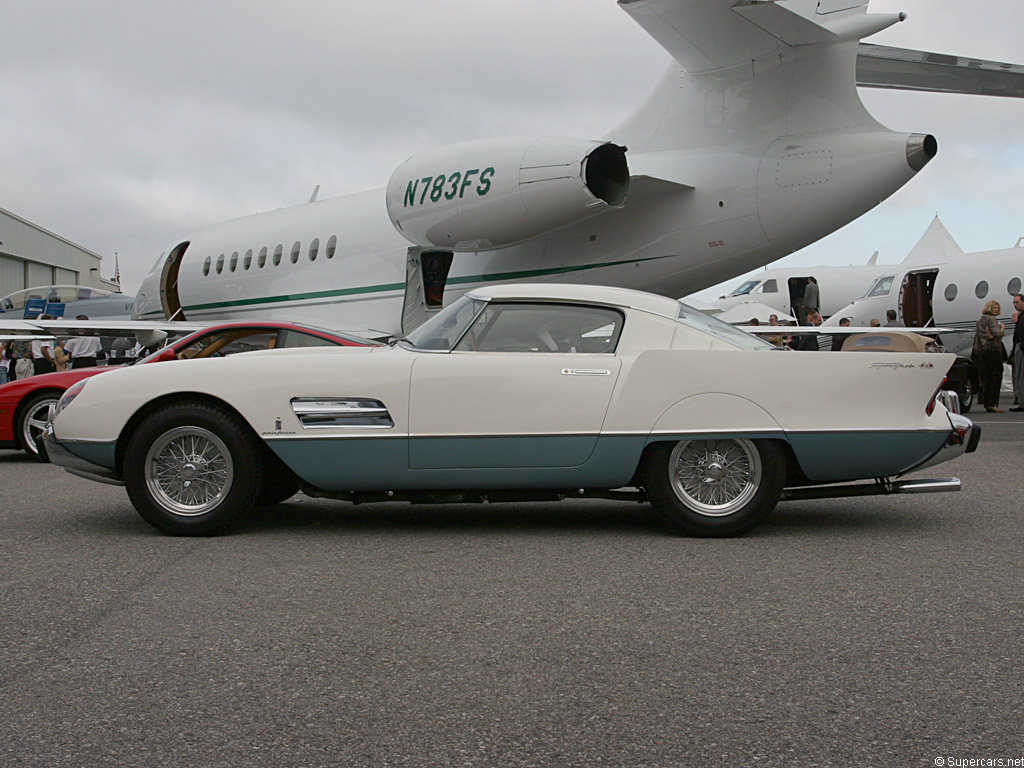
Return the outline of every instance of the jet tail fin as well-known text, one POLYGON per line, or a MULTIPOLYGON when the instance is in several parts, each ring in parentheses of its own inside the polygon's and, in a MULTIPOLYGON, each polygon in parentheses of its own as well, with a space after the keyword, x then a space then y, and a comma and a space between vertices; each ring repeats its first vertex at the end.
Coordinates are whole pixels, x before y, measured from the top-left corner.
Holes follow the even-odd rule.
POLYGON ((857 84, 862 87, 1024 98, 1024 66, 900 48, 861 43, 857 58, 857 84))

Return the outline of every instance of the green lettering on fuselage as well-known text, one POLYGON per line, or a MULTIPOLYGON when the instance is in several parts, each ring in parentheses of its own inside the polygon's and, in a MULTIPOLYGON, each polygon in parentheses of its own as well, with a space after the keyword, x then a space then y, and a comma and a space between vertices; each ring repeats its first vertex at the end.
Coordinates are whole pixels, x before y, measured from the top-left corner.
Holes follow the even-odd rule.
POLYGON ((447 201, 453 200, 456 196, 461 199, 469 189, 474 189, 478 196, 485 196, 491 190, 495 173, 494 167, 487 167, 482 171, 478 168, 437 175, 408 180, 403 201, 404 207, 440 202, 442 198, 447 201), (420 193, 417 201, 418 190, 420 193))

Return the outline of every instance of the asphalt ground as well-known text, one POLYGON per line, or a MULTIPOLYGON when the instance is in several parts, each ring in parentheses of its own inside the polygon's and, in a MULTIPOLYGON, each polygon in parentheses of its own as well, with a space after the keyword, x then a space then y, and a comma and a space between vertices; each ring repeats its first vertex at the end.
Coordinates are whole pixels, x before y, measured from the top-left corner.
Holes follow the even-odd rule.
POLYGON ((465 506, 349 505, 300 497, 257 515, 229 536, 189 540, 159 535, 137 516, 122 489, 79 479, 10 451, 0 451, 0 766, 652 766, 926 766, 1024 758, 1024 615, 1023 414, 973 414, 985 431, 978 452, 922 474, 961 476, 961 493, 785 503, 752 535, 725 541, 672 536, 643 505, 602 501, 465 506))

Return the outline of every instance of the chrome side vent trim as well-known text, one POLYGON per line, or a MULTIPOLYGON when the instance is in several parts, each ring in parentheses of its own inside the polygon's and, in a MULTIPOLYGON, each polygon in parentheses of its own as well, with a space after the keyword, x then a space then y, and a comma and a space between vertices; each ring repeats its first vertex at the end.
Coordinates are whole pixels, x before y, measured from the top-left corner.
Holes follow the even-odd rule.
POLYGON ((297 397, 290 400, 293 412, 305 429, 351 428, 356 429, 393 429, 394 423, 386 407, 380 400, 355 397, 297 397))

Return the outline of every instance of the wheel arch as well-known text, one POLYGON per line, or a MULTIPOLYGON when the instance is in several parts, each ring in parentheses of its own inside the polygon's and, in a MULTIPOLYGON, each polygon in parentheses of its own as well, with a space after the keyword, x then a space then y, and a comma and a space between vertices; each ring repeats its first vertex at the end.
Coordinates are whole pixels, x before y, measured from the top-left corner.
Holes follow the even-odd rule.
POLYGON ((745 437, 756 437, 756 433, 783 434, 783 429, 772 415, 760 405, 746 398, 728 393, 702 393, 681 400, 668 407, 657 420, 652 431, 652 439, 662 434, 684 433, 688 434, 712 432, 741 434, 745 437))
POLYGON ((225 400, 203 392, 183 391, 163 395, 144 404, 129 418, 119 434, 115 447, 115 471, 123 477, 125 451, 131 436, 143 420, 156 411, 166 406, 181 403, 200 403, 221 408, 235 416, 246 426, 250 434, 264 449, 267 454, 272 454, 263 441, 240 412, 225 400))

